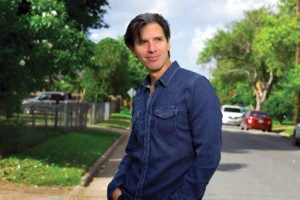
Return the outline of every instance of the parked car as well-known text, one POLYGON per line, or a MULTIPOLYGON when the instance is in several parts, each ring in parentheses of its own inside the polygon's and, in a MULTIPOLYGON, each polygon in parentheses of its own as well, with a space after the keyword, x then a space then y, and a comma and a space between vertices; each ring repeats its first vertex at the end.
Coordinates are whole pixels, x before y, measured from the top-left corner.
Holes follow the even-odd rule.
POLYGON ((221 111, 223 116, 222 119, 222 124, 239 125, 240 125, 244 112, 243 112, 241 107, 236 105, 225 105, 221 106, 221 111))
POLYGON ((57 91, 45 91, 47 92, 43 92, 36 96, 32 98, 27 98, 22 101, 22 105, 24 112, 24 113, 28 114, 33 112, 33 109, 36 111, 38 112, 38 110, 36 110, 32 107, 34 107, 34 105, 41 105, 46 104, 48 105, 58 103, 62 101, 75 101, 71 99, 71 95, 69 93, 57 91))
POLYGON ((300 122, 295 126, 292 138, 293 143, 296 145, 300 145, 300 122))
POLYGON ((258 129, 263 131, 267 131, 271 132, 272 130, 272 120, 267 112, 250 110, 246 113, 241 122, 240 127, 243 130, 254 129, 258 129))

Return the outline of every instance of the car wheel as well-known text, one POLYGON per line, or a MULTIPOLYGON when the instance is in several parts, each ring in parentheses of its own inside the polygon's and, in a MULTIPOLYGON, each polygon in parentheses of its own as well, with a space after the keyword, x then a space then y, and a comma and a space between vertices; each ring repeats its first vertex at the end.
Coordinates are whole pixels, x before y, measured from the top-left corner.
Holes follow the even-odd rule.
POLYGON ((244 130, 244 128, 242 124, 240 126, 241 131, 242 130, 244 130))
POLYGON ((249 125, 245 124, 245 130, 249 130, 248 126, 249 125))

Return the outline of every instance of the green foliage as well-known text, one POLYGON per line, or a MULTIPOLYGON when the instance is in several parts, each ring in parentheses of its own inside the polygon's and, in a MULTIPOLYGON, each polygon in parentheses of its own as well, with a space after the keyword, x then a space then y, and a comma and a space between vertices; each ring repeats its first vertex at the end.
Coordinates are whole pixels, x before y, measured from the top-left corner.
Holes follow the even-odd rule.
POLYGON ((83 81, 86 89, 86 99, 90 101, 97 102, 101 101, 106 100, 109 95, 120 95, 125 96, 128 89, 129 89, 128 74, 128 62, 129 56, 128 51, 125 47, 122 42, 111 38, 105 38, 95 45, 95 56, 94 60, 95 65, 91 68, 87 69, 83 77, 83 81))
POLYGON ((285 90, 290 91, 298 92, 299 94, 300 90, 299 84, 300 82, 300 75, 299 77, 300 71, 300 64, 289 70, 289 71, 284 82, 283 80, 281 83, 281 85, 285 90))
POLYGON ((121 109, 120 114, 130 116, 131 118, 131 115, 130 108, 126 106, 121 106, 121 109))
MULTIPOLYGON (((133 88, 136 90, 139 88, 143 80, 144 80, 148 73, 146 69, 143 65, 130 51, 126 46, 123 38, 119 38, 119 41, 123 44, 125 48, 128 53, 129 57, 128 66, 128 90, 129 88, 133 88)), ((129 96, 124 96, 127 97, 129 96)))
POLYGON ((291 119, 293 114, 293 101, 290 100, 293 99, 293 93, 288 92, 284 90, 283 91, 277 90, 277 91, 271 94, 264 106, 263 109, 268 112, 271 116, 273 118, 277 119, 279 122, 280 124, 286 117, 290 119, 291 119))
POLYGON ((279 14, 282 15, 288 15, 292 16, 295 15, 296 11, 295 9, 296 5, 296 1, 294 0, 279 0, 278 6, 279 10, 279 14))
POLYGON ((226 104, 232 104, 232 105, 236 104, 240 104, 247 105, 253 107, 255 104, 255 98, 254 94, 250 92, 248 92, 252 90, 252 89, 250 85, 246 83, 238 82, 236 85, 236 89, 234 93, 228 100, 226 104))
POLYGON ((82 31, 87 32, 88 28, 107 28, 108 26, 104 21, 103 19, 106 12, 105 7, 109 7, 109 3, 105 0, 64 0, 67 10, 67 11, 71 21, 72 20, 76 21, 76 29, 82 31))
POLYGON ((298 75, 299 69, 294 69, 295 45, 300 40, 299 25, 295 17, 295 13, 290 15, 287 11, 295 7, 295 2, 288 0, 282 0, 280 6, 280 13, 276 14, 267 8, 262 8, 245 12, 245 17, 239 21, 233 22, 224 30, 220 30, 210 39, 206 41, 203 51, 199 53, 198 64, 210 62, 215 59, 217 61, 217 65, 213 73, 214 80, 212 80, 217 93, 220 97, 221 101, 234 104, 240 102, 253 104, 253 92, 255 92, 256 98, 256 110, 261 108, 274 89, 273 85, 278 81, 284 80, 286 86, 282 89, 292 88, 297 91, 296 86, 299 81, 298 75), (263 87, 258 88, 258 83, 264 83, 263 87), (249 89, 243 92, 242 88, 249 89), (289 78, 285 78, 288 74, 289 78))
POLYGON ((80 70, 90 65, 90 57, 92 54, 91 48, 91 43, 82 32, 77 31, 73 22, 69 21, 64 2, 57 1, 37 0, 23 1, 19 0, 11 1, 5 0, 0 2, 0 62, 1 67, 0 82, 0 90, 1 112, 3 109, 9 118, 19 107, 21 99, 31 92, 43 89, 48 89, 50 85, 62 76, 78 77, 76 70, 80 70))
POLYGON ((23 28, 23 21, 17 16, 18 10, 18 2, 16 1, 2 0, 4 1, 0 1, 0 62, 1 69, 0 78, 0 112, 4 111, 9 118, 20 103, 20 99, 28 89, 27 84, 24 84, 24 71, 22 64, 23 55, 28 51, 25 47, 29 45, 29 43, 26 39, 31 37, 29 31, 23 28))
POLYGON ((297 30, 300 28, 294 17, 286 16, 275 17, 273 16, 266 16, 264 19, 264 26, 256 35, 253 46, 254 50, 257 52, 257 56, 264 60, 267 66, 269 66, 269 71, 271 71, 279 77, 283 76, 294 64, 294 56, 290 56, 295 54, 295 46, 296 42, 300 39, 300 35, 297 30), (292 32, 295 34, 290 34, 292 32))
POLYGON ((129 61, 128 65, 129 77, 129 88, 133 88, 136 90, 138 89, 142 82, 144 80, 148 73, 145 67, 140 63, 136 57, 135 57, 130 53, 129 61))
POLYGON ((271 116, 275 118, 281 123, 286 118, 291 119, 293 118, 294 106, 294 98, 295 92, 299 92, 300 88, 299 89, 300 78, 299 73, 298 73, 300 69, 300 65, 299 65, 289 71, 284 78, 281 79, 274 87, 274 92, 269 96, 268 100, 264 106, 264 109, 269 112, 271 116))

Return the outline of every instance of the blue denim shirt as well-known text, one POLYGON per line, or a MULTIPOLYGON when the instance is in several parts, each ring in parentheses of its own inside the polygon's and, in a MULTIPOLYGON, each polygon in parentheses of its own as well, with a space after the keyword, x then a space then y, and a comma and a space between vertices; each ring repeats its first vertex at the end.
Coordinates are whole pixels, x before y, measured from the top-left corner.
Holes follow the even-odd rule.
POLYGON ((165 200, 169 199, 178 200, 197 200, 202 199, 206 188, 219 163, 221 155, 221 131, 222 117, 220 109, 219 101, 212 88, 208 80, 199 74, 189 71, 180 67, 177 62, 173 62, 172 64, 159 80, 155 81, 155 89, 151 97, 149 87, 150 81, 148 76, 136 93, 132 118, 132 129, 126 150, 126 154, 120 163, 119 170, 108 187, 108 197, 111 195, 112 191, 118 187, 122 189, 123 197, 120 199, 139 200, 165 200))

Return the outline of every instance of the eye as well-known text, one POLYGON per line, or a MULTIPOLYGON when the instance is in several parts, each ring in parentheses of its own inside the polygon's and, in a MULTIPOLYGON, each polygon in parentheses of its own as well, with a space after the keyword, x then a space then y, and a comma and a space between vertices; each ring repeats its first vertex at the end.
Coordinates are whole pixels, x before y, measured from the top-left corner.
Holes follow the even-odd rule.
POLYGON ((148 42, 145 40, 138 40, 137 43, 139 45, 144 45, 148 42))
POLYGON ((163 37, 157 37, 156 36, 155 41, 163 41, 163 37))

